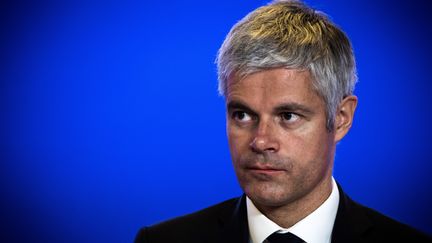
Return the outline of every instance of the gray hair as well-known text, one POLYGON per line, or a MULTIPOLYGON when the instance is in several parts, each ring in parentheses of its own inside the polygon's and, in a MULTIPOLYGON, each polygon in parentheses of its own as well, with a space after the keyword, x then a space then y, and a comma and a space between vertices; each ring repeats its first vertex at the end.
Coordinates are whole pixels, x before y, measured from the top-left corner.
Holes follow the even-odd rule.
POLYGON ((232 27, 218 52, 217 62, 219 85, 219 93, 225 97, 229 77, 241 79, 253 73, 274 68, 287 68, 307 70, 311 73, 313 80, 313 86, 316 91, 323 99, 326 105, 327 128, 330 132, 333 128, 336 113, 339 104, 344 97, 352 94, 357 80, 354 54, 349 40, 343 31, 339 28, 325 15, 321 12, 316 11, 299 1, 275 1, 266 6, 261 7, 250 13, 232 27))

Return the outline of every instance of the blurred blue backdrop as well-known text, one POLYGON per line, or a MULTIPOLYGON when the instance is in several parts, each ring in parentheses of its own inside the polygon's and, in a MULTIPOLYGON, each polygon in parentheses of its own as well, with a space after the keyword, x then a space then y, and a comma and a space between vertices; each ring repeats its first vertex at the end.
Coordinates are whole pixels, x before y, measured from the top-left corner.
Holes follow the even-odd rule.
MULTIPOLYGON (((104 2, 86 1, 2 1, 0 9, 0 115, 0 201, 1 242, 131 242, 140 227, 193 211, 241 194, 231 164, 225 133, 224 100, 217 95, 217 82, 214 61, 217 50, 232 25, 250 11, 268 1, 259 0, 239 1, 128 1, 113 0, 104 2)), ((328 13, 350 36, 357 56, 359 81, 356 91, 360 101, 352 131, 338 146, 334 175, 352 198, 399 220, 432 234, 431 165, 432 161, 431 92, 431 35, 429 1, 412 0, 408 2, 362 0, 352 1, 336 0, 330 1, 308 0, 309 4, 328 13)))

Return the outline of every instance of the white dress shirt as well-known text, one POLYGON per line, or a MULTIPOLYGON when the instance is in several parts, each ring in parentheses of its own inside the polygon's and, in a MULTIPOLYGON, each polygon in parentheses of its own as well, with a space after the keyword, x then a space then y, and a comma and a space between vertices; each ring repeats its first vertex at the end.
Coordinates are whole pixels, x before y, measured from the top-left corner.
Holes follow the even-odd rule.
POLYGON ((331 243, 331 236, 336 215, 339 203, 339 191, 333 176, 332 178, 332 191, 330 195, 323 204, 310 214, 289 228, 283 228, 272 221, 259 211, 248 197, 246 198, 247 214, 250 239, 250 243, 263 243, 266 238, 276 231, 282 233, 291 232, 308 243, 331 243))

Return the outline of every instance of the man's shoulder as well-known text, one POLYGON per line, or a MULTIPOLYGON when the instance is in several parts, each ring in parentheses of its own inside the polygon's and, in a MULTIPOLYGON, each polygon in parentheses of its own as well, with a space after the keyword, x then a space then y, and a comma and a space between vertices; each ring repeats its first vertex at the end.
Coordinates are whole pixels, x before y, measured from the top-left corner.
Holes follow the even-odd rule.
POLYGON ((224 223, 223 221, 232 217, 234 211, 239 203, 240 198, 233 198, 208 207, 195 212, 174 218, 143 228, 139 231, 135 241, 136 243, 141 242, 201 242, 205 238, 211 238, 217 235, 219 226, 224 223))
POLYGON ((406 224, 400 222, 382 213, 353 201, 348 198, 348 201, 346 211, 350 213, 344 215, 351 218, 339 222, 335 222, 335 227, 339 227, 340 229, 333 229, 340 233, 341 230, 356 234, 355 231, 362 231, 361 236, 366 242, 389 242, 393 241, 408 242, 432 242, 431 237, 424 233, 406 224), (352 225, 348 230, 347 225, 341 226, 343 224, 352 225))
POLYGON ((231 198, 231 199, 224 201, 208 207, 192 213, 184 215, 161 222, 149 227, 150 229, 155 231, 158 230, 162 230, 166 228, 177 227, 187 227, 194 226, 201 227, 203 224, 214 223, 215 218, 217 220, 218 218, 228 216, 230 212, 234 209, 239 199, 240 198, 231 198))
POLYGON ((408 225, 398 221, 392 218, 369 207, 361 206, 366 214, 371 220, 374 224, 374 230, 369 233, 371 235, 392 236, 386 239, 400 240, 405 239, 402 241, 408 240, 412 242, 431 242, 432 238, 424 233, 408 225))

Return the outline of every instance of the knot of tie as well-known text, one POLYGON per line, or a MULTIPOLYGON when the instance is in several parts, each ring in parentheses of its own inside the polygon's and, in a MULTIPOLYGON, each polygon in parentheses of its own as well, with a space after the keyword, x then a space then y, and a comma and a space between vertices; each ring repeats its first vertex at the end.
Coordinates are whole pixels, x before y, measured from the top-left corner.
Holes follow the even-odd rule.
POLYGON ((276 232, 267 237, 267 242, 272 243, 306 243, 302 239, 291 233, 278 233, 276 232))

